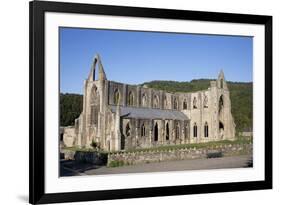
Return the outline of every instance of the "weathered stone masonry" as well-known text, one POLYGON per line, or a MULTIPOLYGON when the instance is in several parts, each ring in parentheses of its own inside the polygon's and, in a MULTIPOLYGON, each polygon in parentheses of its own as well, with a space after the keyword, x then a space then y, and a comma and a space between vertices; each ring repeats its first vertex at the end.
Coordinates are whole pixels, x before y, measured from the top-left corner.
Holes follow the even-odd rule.
POLYGON ((86 147, 90 147, 93 140, 97 142, 102 149, 109 151, 127 150, 173 144, 183 144, 223 140, 225 139, 234 140, 235 136, 235 124, 231 112, 231 104, 229 96, 229 92, 222 70, 216 81, 211 81, 209 89, 196 92, 180 93, 170 93, 141 86, 129 85, 107 80, 99 55, 97 55, 94 59, 90 73, 88 77, 84 82, 83 110, 79 118, 75 120, 75 126, 64 128, 65 132, 63 138, 64 145, 69 147, 73 146, 86 147), (95 80, 95 75, 98 67, 98 78, 95 80))

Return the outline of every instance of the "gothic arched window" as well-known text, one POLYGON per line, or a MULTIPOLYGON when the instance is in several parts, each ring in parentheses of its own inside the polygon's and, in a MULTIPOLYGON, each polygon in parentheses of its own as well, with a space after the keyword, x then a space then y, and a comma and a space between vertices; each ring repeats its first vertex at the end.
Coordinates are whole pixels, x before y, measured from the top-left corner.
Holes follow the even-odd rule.
POLYGON ((156 95, 154 95, 153 104, 154 109, 155 108, 159 108, 159 97, 156 95))
POLYGON ((208 124, 209 123, 205 122, 204 129, 204 137, 208 137, 208 124))
POLYGON ((186 99, 184 99, 183 104, 183 110, 186 110, 187 108, 187 103, 186 99))
POLYGON ((100 104, 99 103, 99 93, 96 86, 93 86, 92 90, 91 91, 91 102, 89 103, 96 105, 100 104))
POLYGON ((220 88, 223 88, 223 79, 221 79, 220 82, 220 88))
POLYGON ((196 97, 194 97, 193 102, 193 108, 196 109, 197 109, 197 101, 196 97))
POLYGON ((198 124, 194 123, 193 130, 193 137, 197 137, 197 125, 198 124))
POLYGON ((203 105, 204 103, 204 108, 208 108, 208 98, 205 94, 204 98, 204 102, 203 105))
POLYGON ((96 96, 97 92, 97 87, 95 86, 93 86, 92 91, 93 96, 96 96))
POLYGON ((169 125, 167 121, 166 126, 166 140, 169 140, 169 125))
POLYGON ((167 109, 168 107, 167 102, 167 98, 168 97, 164 96, 164 109, 167 109))
POLYGON ((128 104, 129 106, 133 106, 134 104, 134 96, 132 92, 130 90, 128 97, 128 104))
POLYGON ((145 126, 146 125, 142 124, 141 129, 141 137, 145 137, 145 126))
POLYGON ((178 109, 178 102, 177 98, 174 98, 173 108, 176 109, 178 109))
POLYGON ((223 96, 222 94, 219 99, 219 114, 222 110, 224 105, 223 96))
POLYGON ((147 105, 147 98, 146 94, 143 94, 142 97, 142 106, 146 107, 147 105))
POLYGON ((130 127, 129 121, 126 126, 126 132, 125 132, 127 137, 130 136, 131 133, 129 132, 131 132, 130 127))
POLYGON ((156 123, 154 127, 154 141, 158 141, 158 124, 156 123))
POLYGON ((114 93, 114 104, 119 104, 120 100, 120 93, 118 89, 116 89, 114 93))

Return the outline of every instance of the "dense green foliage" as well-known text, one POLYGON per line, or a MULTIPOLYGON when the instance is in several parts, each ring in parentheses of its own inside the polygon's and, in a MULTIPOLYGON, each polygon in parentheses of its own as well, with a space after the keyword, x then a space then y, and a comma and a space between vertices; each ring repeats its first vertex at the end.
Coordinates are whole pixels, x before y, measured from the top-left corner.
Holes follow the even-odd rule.
MULTIPOLYGON (((253 95, 252 90, 253 88, 252 83, 232 82, 227 82, 228 87, 230 92, 230 96, 232 108, 232 114, 234 118, 236 125, 236 131, 248 130, 252 130, 252 109, 253 103, 252 99, 253 95)), ((170 92, 192 92, 207 89, 210 85, 210 79, 201 79, 197 80, 193 80, 189 82, 164 81, 153 81, 144 83, 147 87, 152 88, 163 90, 170 92)))
MULTIPOLYGON (((252 107, 253 103, 252 98, 252 83, 228 82, 228 87, 230 91, 230 95, 232 106, 232 112, 236 125, 236 129, 239 133, 239 131, 252 129, 252 107)), ((142 84, 148 87, 163 90, 170 92, 192 92, 207 89, 210 85, 210 79, 201 79, 197 80, 193 80, 190 82, 163 81, 153 81, 142 84)), ((82 102, 83 98, 82 95, 74 94, 60 94, 60 118, 62 126, 73 125, 75 120, 80 114, 82 110, 82 102)))
POLYGON ((144 83, 141 85, 145 85, 150 88, 153 88, 170 92, 174 93, 175 92, 192 92, 207 89, 210 85, 210 79, 200 79, 198 80, 193 80, 189 82, 185 81, 186 82, 170 81, 153 81, 144 83))
POLYGON ((230 96, 232 105, 232 114, 234 118, 236 125, 236 130, 239 131, 252 131, 253 113, 253 87, 252 83, 229 83, 230 96))
POLYGON ((61 126, 65 126, 74 125, 74 120, 79 116, 82 111, 83 96, 78 94, 71 94, 65 93, 67 94, 60 94, 60 124, 61 126))

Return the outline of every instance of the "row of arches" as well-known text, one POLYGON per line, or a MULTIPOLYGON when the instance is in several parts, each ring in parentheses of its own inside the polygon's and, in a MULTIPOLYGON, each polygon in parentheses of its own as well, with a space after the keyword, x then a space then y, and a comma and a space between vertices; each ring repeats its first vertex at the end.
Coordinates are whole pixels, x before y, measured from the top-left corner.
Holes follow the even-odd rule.
MULTIPOLYGON (((128 95, 128 100, 127 104, 130 106, 134 106, 135 104, 135 97, 132 91, 130 91, 128 95)), ((152 104, 153 108, 160 108, 160 100, 158 95, 154 95, 153 98, 153 102, 152 104)), ((143 107, 147 107, 148 105, 148 98, 146 94, 147 93, 143 93, 141 99, 141 104, 143 107)), ((120 100, 120 92, 117 88, 114 93, 114 104, 118 104, 120 100)), ((178 98, 174 98, 172 105, 172 109, 178 110, 179 108, 178 98)), ((204 99, 203 103, 204 107, 204 108, 208 108, 208 98, 205 94, 204 99)), ((182 104, 182 108, 183 110, 187 110, 188 106, 187 105, 187 99, 184 99, 182 104)), ((197 103, 197 99, 195 96, 193 99, 193 109, 197 109, 198 108, 197 103)), ((168 109, 168 103, 167 98, 168 97, 164 96, 164 109, 168 109)))
MULTIPOLYGON (((159 137, 159 127, 157 122, 156 122, 153 127, 154 132, 153 133, 153 139, 156 143, 158 141, 159 137)), ((168 121, 165 125, 164 131, 165 133, 165 138, 166 140, 170 140, 170 131, 169 124, 168 121)), ((179 139, 180 137, 180 126, 178 122, 175 125, 175 139, 179 139)), ((141 133, 141 137, 145 137, 147 136, 146 129, 147 131, 145 124, 143 123, 140 128, 141 133)), ((127 137, 131 136, 131 127, 129 122, 126 124, 125 133, 127 137)), ((185 132, 187 133, 187 126, 185 132)))
MULTIPOLYGON (((130 91, 128 95, 128 105, 130 106, 134 106, 135 104, 135 97, 133 93, 133 92, 130 91)), ((117 105, 119 103, 120 99, 120 93, 118 89, 116 89, 114 93, 113 103, 117 105)), ((160 100, 158 95, 154 95, 153 98, 153 108, 160 108, 160 100)), ((142 107, 147 107, 148 105, 148 98, 146 94, 145 93, 142 95, 141 102, 142 107)), ((219 112, 220 114, 223 108, 224 104, 224 102, 223 95, 221 95, 219 99, 219 112)), ((178 110, 179 108, 178 98, 174 98, 172 106, 172 109, 178 110)), ((188 108, 187 99, 184 99, 182 103, 182 108, 183 110, 187 110, 188 108)), ((204 108, 208 108, 208 98, 205 94, 203 104, 204 108)), ((193 99, 193 109, 197 109, 198 107, 197 103, 197 99, 195 96, 193 99)), ((166 96, 164 98, 164 109, 169 109, 169 108, 166 96)), ((96 98, 94 99, 99 99, 97 98, 96 98)))
MULTIPOLYGON (((205 94, 203 102, 203 106, 204 108, 208 108, 208 98, 205 94)), ((198 107, 197 103, 197 99, 195 96, 193 99, 193 109, 197 109, 198 107)))
MULTIPOLYGON (((207 122, 205 122, 204 127, 204 137, 207 137, 205 138, 209 137, 209 127, 207 122)), ((193 126, 193 136, 195 139, 198 135, 197 130, 198 129, 197 126, 196 121, 193 126)), ((219 129, 221 134, 223 134, 224 129, 224 125, 220 120, 219 125, 219 129)))
MULTIPOLYGON (((128 95, 128 105, 130 106, 134 106, 135 104, 135 97, 132 91, 130 91, 128 95)), ((119 103, 121 97, 120 96, 120 92, 117 88, 114 92, 114 94, 113 103, 117 105, 119 103)), ((158 95, 154 95, 153 98, 153 108, 160 108, 160 100, 158 95)), ((144 93, 143 92, 141 99, 141 104, 143 107, 147 107, 148 105, 148 98, 146 94, 144 93)), ((172 105, 172 109, 174 109, 178 110, 179 108, 179 103, 177 98, 174 98, 172 105)), ((223 94, 219 98, 219 112, 221 112, 224 104, 223 94)), ((204 108, 208 108, 208 98, 205 94, 203 102, 203 106, 204 108)), ((193 99, 193 109, 197 109, 198 108, 198 104, 197 99, 195 96, 193 99)), ((188 108, 187 103, 187 99, 184 99, 182 105, 182 109, 185 110, 188 108)), ((166 96, 164 98, 164 109, 168 109, 168 104, 166 96)), ((96 87, 93 92, 93 95, 97 95, 96 87)))
MULTIPOLYGON (((184 123, 184 125, 183 125, 179 122, 176 121, 171 131, 171 124, 168 122, 164 122, 166 123, 160 126, 159 127, 159 122, 155 122, 152 127, 146 123, 142 123, 139 128, 140 128, 140 137, 138 142, 145 143, 147 143, 150 138, 147 138, 150 132, 152 135, 152 143, 156 143, 160 140, 158 139, 163 139, 164 141, 168 141, 173 140, 172 141, 176 140, 175 143, 179 142, 178 140, 190 140, 189 135, 189 125, 184 123), (173 132, 174 135, 172 139, 171 137, 173 132)), ((125 148, 125 144, 127 144, 127 139, 129 144, 136 139, 132 138, 126 139, 126 137, 134 137, 134 127, 135 126, 131 127, 132 126, 131 122, 126 122, 125 126, 123 129, 121 139, 121 149, 125 148)), ((209 136, 209 127, 208 122, 205 122, 204 125, 203 133, 203 137, 208 138, 209 136)), ((193 135, 190 135, 195 138, 199 137, 198 132, 198 126, 196 122, 195 122, 192 127, 193 135)), ((220 120, 219 124, 219 128, 221 136, 222 140, 223 138, 224 130, 224 126, 222 122, 220 120)), ((131 145, 126 145, 126 146, 130 146, 131 145)))
MULTIPOLYGON (((204 137, 207 137, 205 138, 209 137, 209 127, 207 122, 205 122, 204 127, 204 137)), ((195 139, 198 135, 197 130, 198 129, 197 126, 196 121, 193 126, 193 136, 195 139)))

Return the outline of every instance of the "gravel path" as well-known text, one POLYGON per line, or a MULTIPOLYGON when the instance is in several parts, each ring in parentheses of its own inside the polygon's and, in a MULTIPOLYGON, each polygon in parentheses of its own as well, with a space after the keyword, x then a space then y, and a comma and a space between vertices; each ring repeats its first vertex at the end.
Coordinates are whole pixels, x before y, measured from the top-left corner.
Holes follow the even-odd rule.
POLYGON ((155 163, 127 166, 110 168, 105 166, 99 167, 85 171, 80 174, 85 175, 95 175, 108 174, 131 173, 150 172, 173 171, 192 170, 213 169, 232 168, 236 168, 247 167, 251 166, 251 155, 242 155, 240 156, 235 156, 219 158, 201 159, 188 160, 174 161, 170 161, 155 163))

